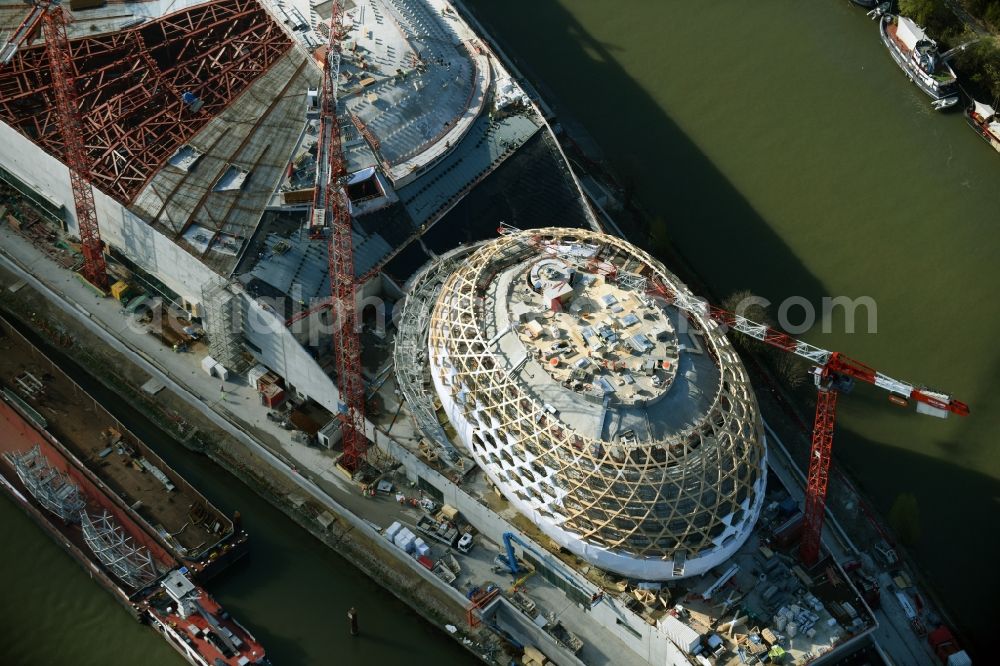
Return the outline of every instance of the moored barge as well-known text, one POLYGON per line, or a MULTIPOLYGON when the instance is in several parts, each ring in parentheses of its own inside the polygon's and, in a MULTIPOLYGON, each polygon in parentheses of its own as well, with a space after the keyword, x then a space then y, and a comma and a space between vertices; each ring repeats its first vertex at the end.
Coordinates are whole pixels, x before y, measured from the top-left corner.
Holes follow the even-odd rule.
POLYGON ((197 490, 12 326, 0 320, 0 393, 49 437, 64 456, 71 460, 90 481, 109 490, 108 494, 119 510, 126 514, 192 573, 197 580, 204 582, 245 554, 248 547, 248 536, 238 523, 220 511, 197 490))
POLYGON ((991 106, 974 100, 972 105, 966 109, 965 116, 968 123, 995 151, 1000 152, 1000 114, 991 106))
POLYGON ((243 666, 268 663, 264 650, 251 633, 226 613, 212 597, 192 580, 189 569, 183 566, 112 499, 107 488, 98 484, 61 450, 56 440, 36 426, 32 414, 4 393, 0 402, 0 487, 131 613, 139 622, 147 622, 160 631, 171 646, 193 666, 243 666))
MULTIPOLYGON (((194 579, 194 572, 173 550, 191 551, 182 541, 171 544, 149 520, 167 516, 163 512, 141 515, 141 498, 129 505, 123 498, 144 497, 154 483, 166 489, 166 483, 181 484, 188 491, 196 491, 162 461, 146 448, 132 448, 127 455, 134 470, 148 473, 139 485, 122 475, 98 475, 55 436, 49 423, 39 410, 47 408, 38 399, 38 386, 20 374, 0 390, 0 487, 137 620, 154 626, 185 660, 194 666, 243 666, 268 663, 262 646, 245 627, 232 618, 194 579), (135 455, 139 453, 159 470, 155 475, 135 455)), ((36 356, 25 354, 27 341, 9 329, 2 329, 0 367, 5 373, 14 362, 39 363, 41 354, 31 346, 36 356)), ((62 420, 82 403, 78 394, 52 408, 62 420)), ((199 495, 205 506, 200 509, 214 519, 210 532, 223 530, 218 511, 199 495)), ((30 375, 43 385, 54 386, 56 366, 50 372, 30 375)), ((201 572, 218 571, 218 558, 198 561, 201 572)), ((142 444, 130 438, 121 444, 122 450, 142 444)))

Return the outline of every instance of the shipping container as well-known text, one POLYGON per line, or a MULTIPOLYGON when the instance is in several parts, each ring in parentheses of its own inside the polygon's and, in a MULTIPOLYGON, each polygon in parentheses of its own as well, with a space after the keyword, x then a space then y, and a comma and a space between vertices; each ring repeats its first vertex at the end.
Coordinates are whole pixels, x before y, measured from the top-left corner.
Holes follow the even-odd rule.
POLYGON ((688 655, 693 654, 700 646, 700 637, 698 632, 671 615, 666 615, 660 622, 660 626, 671 640, 688 655))

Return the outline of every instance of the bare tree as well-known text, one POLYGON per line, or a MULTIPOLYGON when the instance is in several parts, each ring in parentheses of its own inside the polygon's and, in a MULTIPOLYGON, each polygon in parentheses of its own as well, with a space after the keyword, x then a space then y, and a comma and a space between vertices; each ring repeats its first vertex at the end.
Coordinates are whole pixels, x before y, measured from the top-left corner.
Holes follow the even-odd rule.
MULTIPOLYGON (((721 307, 726 310, 756 322, 772 326, 773 320, 765 304, 767 301, 748 290, 738 290, 722 300, 721 307)), ((737 333, 730 336, 734 344, 739 348, 749 353, 761 353, 767 349, 768 345, 761 341, 742 334, 737 333)))

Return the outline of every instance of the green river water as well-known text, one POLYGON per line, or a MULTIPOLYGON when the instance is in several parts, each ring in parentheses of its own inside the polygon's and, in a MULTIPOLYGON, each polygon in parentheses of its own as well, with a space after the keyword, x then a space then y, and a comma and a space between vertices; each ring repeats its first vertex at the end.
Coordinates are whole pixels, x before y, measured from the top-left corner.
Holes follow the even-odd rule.
MULTIPOLYGON (((967 636, 984 645, 992 637, 1000 544, 1000 458, 995 437, 1000 430, 1000 351, 996 342, 1000 313, 994 299, 1000 271, 995 255, 1000 246, 1000 159, 968 129, 960 114, 939 115, 894 65, 878 40, 876 25, 844 0, 736 2, 474 0, 472 8, 557 109, 583 124, 645 207, 662 220, 662 232, 717 295, 746 288, 776 301, 789 296, 872 296, 878 307, 877 334, 808 333, 809 340, 850 354, 902 379, 929 381, 971 404, 972 417, 940 421, 894 409, 873 391, 862 390, 842 401, 835 454, 853 473, 879 509, 887 510, 899 492, 917 496, 923 529, 916 553, 967 636)), ((171 446, 151 432, 144 435, 169 462, 225 510, 241 509, 254 543, 250 559, 209 586, 226 607, 253 628, 279 664, 375 664, 462 663, 470 660, 453 644, 210 462, 171 446), (364 637, 349 639, 344 611, 353 604, 359 607, 364 637)), ((175 664, 181 661, 154 633, 136 624, 7 499, 0 501, 0 561, 5 587, 0 609, 0 663, 14 666, 78 664, 175 664)))
POLYGON ((906 80, 879 40, 877 25, 845 0, 782 0, 689 2, 569 0, 471 0, 471 8, 557 111, 581 123, 598 143, 611 167, 633 188, 640 203, 661 221, 660 230, 716 295, 747 289, 775 301, 798 295, 818 304, 822 296, 872 297, 877 305, 877 333, 844 334, 841 320, 828 335, 812 330, 804 338, 871 364, 892 377, 935 385, 970 404, 972 416, 942 421, 892 407, 878 391, 861 389, 841 401, 834 456, 851 471, 877 507, 886 512, 900 492, 917 496, 922 530, 916 553, 965 635, 983 646, 993 638, 1000 555, 1000 349, 997 342, 1000 319, 996 290, 1000 282, 1000 157, 969 129, 960 113, 941 114, 930 110, 927 98, 906 80))

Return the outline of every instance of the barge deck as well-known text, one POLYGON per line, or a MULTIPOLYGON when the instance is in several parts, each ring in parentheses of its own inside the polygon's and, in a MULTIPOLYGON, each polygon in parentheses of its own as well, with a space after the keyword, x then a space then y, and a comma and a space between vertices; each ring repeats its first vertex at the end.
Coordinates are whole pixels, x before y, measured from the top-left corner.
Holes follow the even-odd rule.
MULTIPOLYGON (((268 664, 264 650, 256 639, 191 578, 197 571, 218 570, 225 556, 204 564, 197 570, 187 567, 162 540, 164 535, 150 526, 149 517, 164 519, 165 511, 140 517, 141 499, 128 506, 111 482, 120 483, 131 475, 99 477, 53 435, 39 409, 45 408, 38 399, 39 386, 52 385, 59 368, 52 365, 52 373, 31 376, 37 383, 20 374, 14 384, 23 389, 21 394, 9 387, 0 388, 0 487, 138 621, 152 625, 191 666, 243 666, 268 664)), ((129 439, 119 436, 120 452, 136 472, 146 471, 170 493, 182 488, 201 499, 205 515, 220 516, 219 511, 157 457, 130 434, 129 439), (153 474, 149 466, 156 464, 159 473, 153 474)), ((35 356, 6 353, 1 358, 4 369, 23 360, 52 362, 28 344, 35 356)), ((9 329, 0 329, 4 336, 0 344, 7 352, 28 342, 9 329)), ((79 399, 49 405, 47 410, 65 417, 64 409, 80 408, 79 399)), ((148 484, 123 488, 130 498, 149 490, 148 484)), ((97 457, 109 458, 116 449, 112 442, 112 452, 97 457)), ((102 424, 90 422, 90 429, 102 424)))
POLYGON ((125 532, 134 545, 148 550, 158 570, 166 571, 176 565, 176 560, 154 540, 140 530, 123 513, 85 474, 66 459, 50 440, 28 423, 5 399, 0 399, 0 484, 9 495, 19 505, 103 587, 138 621, 143 617, 142 603, 143 591, 117 582, 96 558, 87 545, 80 525, 52 518, 18 476, 12 463, 13 457, 34 451, 45 459, 51 475, 59 475, 61 484, 76 485, 88 501, 86 511, 91 515, 104 515, 105 510, 125 532))
POLYGON ((82 473, 92 482, 107 488, 119 507, 201 580, 211 577, 246 553, 248 535, 169 466, 155 453, 14 328, 0 319, 0 390, 7 402, 14 404, 40 428, 51 435, 52 444, 81 465, 82 473))

